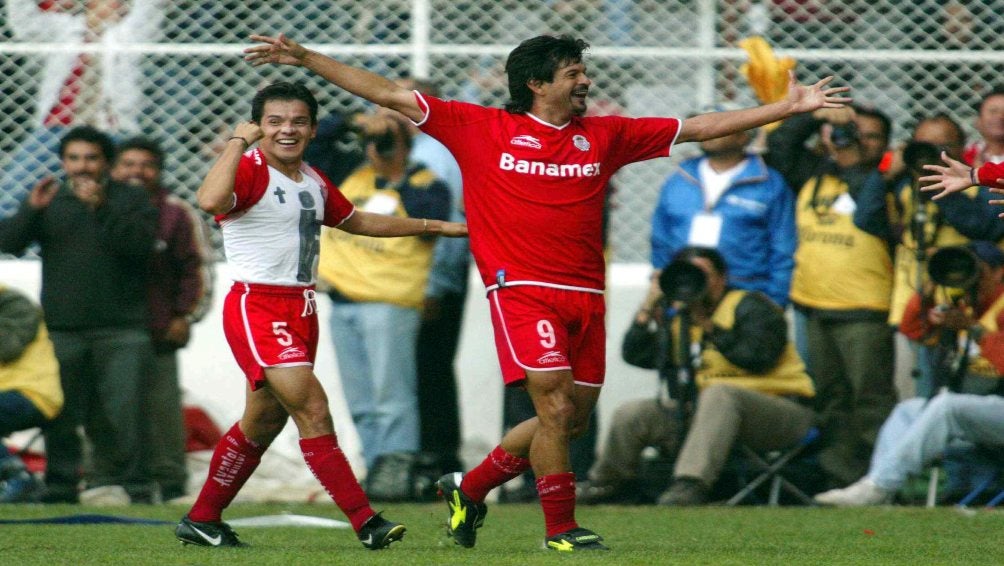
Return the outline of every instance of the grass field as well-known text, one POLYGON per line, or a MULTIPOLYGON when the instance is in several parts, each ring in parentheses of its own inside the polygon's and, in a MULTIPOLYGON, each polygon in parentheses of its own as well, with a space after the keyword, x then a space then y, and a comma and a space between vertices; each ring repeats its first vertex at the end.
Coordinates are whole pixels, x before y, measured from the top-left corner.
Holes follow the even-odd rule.
MULTIPOLYGON (((390 518, 407 524, 409 530, 403 541, 377 553, 363 549, 350 530, 294 527, 236 529, 252 549, 208 549, 181 545, 173 537, 173 525, 0 525, 0 565, 148 564, 237 564, 252 565, 387 564, 412 566, 451 564, 508 565, 585 563, 662 565, 667 564, 912 564, 1004 564, 1004 514, 999 511, 961 512, 952 508, 893 507, 861 509, 766 508, 762 507, 681 509, 605 506, 579 508, 579 523, 602 534, 612 550, 608 553, 561 555, 541 550, 542 516, 537 504, 493 505, 475 549, 456 547, 444 534, 445 507, 440 504, 381 505, 390 518)), ((187 509, 173 506, 138 506, 114 509, 73 506, 30 506, 0 505, 0 519, 32 519, 90 513, 176 521, 187 509)), ((233 505, 226 518, 290 513, 343 519, 334 505, 248 505, 233 505)))

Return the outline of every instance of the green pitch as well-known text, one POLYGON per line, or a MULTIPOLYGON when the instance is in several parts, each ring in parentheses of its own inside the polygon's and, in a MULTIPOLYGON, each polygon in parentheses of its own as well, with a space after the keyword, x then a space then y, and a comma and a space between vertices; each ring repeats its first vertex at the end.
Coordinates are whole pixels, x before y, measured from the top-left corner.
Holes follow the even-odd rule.
MULTIPOLYGON (((251 549, 212 549, 183 546, 173 538, 173 526, 105 525, 0 525, 0 563, 13 565, 114 564, 133 565, 232 564, 292 566, 332 564, 413 566, 450 564, 507 565, 587 563, 615 565, 840 564, 1004 564, 1004 511, 980 511, 964 513, 952 508, 895 507, 860 509, 765 508, 761 507, 680 509, 605 506, 579 508, 579 523, 603 535, 612 552, 572 556, 542 551, 542 514, 536 505, 493 505, 474 549, 457 548, 444 534, 445 506, 438 504, 391 504, 376 506, 394 520, 406 523, 408 531, 403 541, 384 551, 365 551, 350 530, 294 527, 235 529, 251 549)), ((174 506, 113 508, 2 505, 0 519, 44 518, 86 513, 176 521, 186 509, 174 506)), ((237 505, 228 510, 227 519, 287 513, 343 519, 333 505, 237 505)))

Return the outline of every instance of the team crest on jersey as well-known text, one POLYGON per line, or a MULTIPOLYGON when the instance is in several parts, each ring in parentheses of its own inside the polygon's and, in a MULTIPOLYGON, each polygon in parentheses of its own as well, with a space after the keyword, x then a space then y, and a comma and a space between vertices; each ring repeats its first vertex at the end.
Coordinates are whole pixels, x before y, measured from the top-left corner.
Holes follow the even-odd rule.
POLYGON ((510 144, 535 149, 542 149, 542 144, 538 139, 529 135, 519 135, 511 139, 510 144))
POLYGON ((573 145, 578 149, 582 151, 586 151, 590 149, 591 145, 585 137, 581 135, 574 135, 572 139, 573 141, 573 145))

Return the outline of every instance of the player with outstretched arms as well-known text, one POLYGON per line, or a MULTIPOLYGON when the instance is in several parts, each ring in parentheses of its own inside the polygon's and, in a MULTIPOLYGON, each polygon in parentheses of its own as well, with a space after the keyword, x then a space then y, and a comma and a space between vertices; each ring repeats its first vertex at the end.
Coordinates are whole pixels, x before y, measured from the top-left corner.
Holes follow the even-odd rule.
POLYGON ((498 355, 506 385, 526 387, 537 415, 511 429, 483 462, 466 474, 447 474, 438 482, 449 509, 448 531, 458 545, 473 547, 487 510, 483 500, 489 491, 533 467, 546 525, 545 548, 561 551, 607 550, 600 536, 579 526, 575 519, 575 477, 570 471, 568 442, 584 429, 598 397, 605 373, 604 262, 601 245, 601 218, 607 181, 619 168, 633 162, 667 156, 675 143, 716 138, 821 108, 843 106, 846 87, 830 87, 831 76, 809 86, 798 85, 792 76, 786 100, 754 108, 695 116, 685 121, 675 118, 583 117, 591 84, 583 58, 586 42, 569 37, 541 36, 526 40, 510 53, 506 65, 511 99, 502 110, 443 100, 406 90, 386 78, 340 63, 282 36, 251 36, 258 44, 246 49, 245 59, 254 65, 273 63, 306 67, 335 85, 374 103, 401 112, 451 150, 462 170, 472 253, 488 293, 498 355))
POLYGON ((357 234, 384 237, 423 235, 466 236, 465 224, 374 214, 356 208, 321 174, 302 161, 305 148, 316 132, 318 104, 309 90, 300 83, 275 83, 259 91, 252 101, 251 121, 238 124, 197 193, 200 208, 214 214, 222 229, 227 259, 236 280, 225 300, 223 316, 224 331, 232 352, 248 381, 244 413, 219 442, 212 457, 208 477, 193 507, 177 526, 176 537, 184 543, 206 546, 246 546, 220 517, 259 463, 262 455, 291 416, 299 432, 301 449, 308 467, 349 520, 360 541, 368 549, 381 549, 402 538, 406 528, 374 512, 338 444, 325 390, 312 370, 319 338, 314 289, 322 224, 357 234))

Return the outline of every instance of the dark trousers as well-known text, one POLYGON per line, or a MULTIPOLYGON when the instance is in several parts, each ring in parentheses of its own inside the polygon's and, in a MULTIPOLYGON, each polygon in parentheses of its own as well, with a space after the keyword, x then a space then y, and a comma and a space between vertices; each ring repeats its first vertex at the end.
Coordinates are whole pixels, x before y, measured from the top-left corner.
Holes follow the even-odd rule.
POLYGON ((105 485, 122 485, 131 494, 145 492, 141 466, 140 433, 142 429, 140 393, 150 366, 152 350, 149 334, 145 328, 131 329, 99 329, 75 331, 51 331, 50 334, 60 366, 60 374, 65 400, 63 411, 44 430, 47 458, 46 483, 51 492, 74 493, 80 480, 83 462, 83 445, 78 430, 83 425, 94 450, 94 473, 87 481, 91 487, 105 485))
POLYGON ((416 346, 418 395, 420 419, 420 443, 421 451, 435 456, 445 471, 462 469, 458 454, 461 440, 457 382, 454 363, 459 341, 461 326, 467 293, 448 293, 441 298, 438 313, 424 313, 431 316, 422 320, 419 330, 416 346))
MULTIPOLYGON (((9 390, 0 392, 0 440, 15 432, 45 425, 48 420, 29 399, 18 391, 9 390)), ((0 443, 0 470, 2 470, 4 461, 13 458, 5 447, 0 443)))
POLYGON ((172 350, 156 353, 143 392, 143 442, 146 477, 158 483, 166 499, 184 495, 188 476, 185 455, 185 433, 182 408, 182 394, 179 381, 177 353, 172 350))
POLYGON ((817 409, 822 418, 825 437, 825 446, 820 453, 820 463, 834 485, 847 485, 866 474, 879 429, 897 401, 893 381, 894 351, 892 329, 883 321, 853 321, 827 320, 813 314, 808 319, 807 334, 810 365, 809 369, 815 383, 817 409))
MULTIPOLYGON (((0 392, 0 440, 15 432, 45 425, 47 419, 30 400, 18 391, 9 390, 0 392)), ((4 451, 0 447, 0 452, 4 451)))

